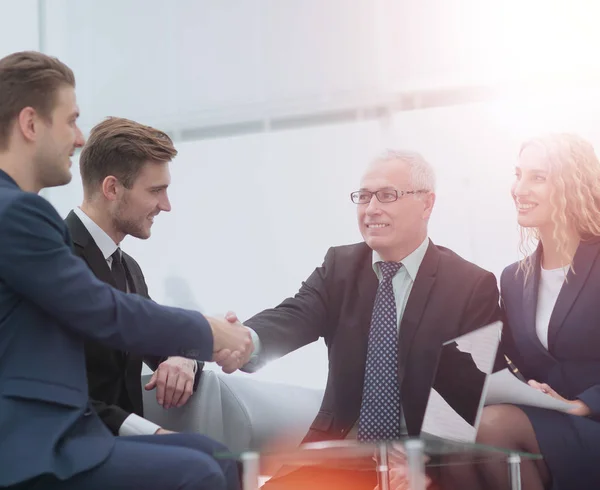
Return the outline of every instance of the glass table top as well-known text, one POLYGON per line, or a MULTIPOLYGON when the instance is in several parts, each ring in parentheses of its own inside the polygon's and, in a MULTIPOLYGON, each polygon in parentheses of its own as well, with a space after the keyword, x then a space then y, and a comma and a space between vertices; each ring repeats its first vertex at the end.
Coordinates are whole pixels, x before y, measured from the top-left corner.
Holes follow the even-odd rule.
MULTIPOLYGON (((322 466, 334 468, 361 469, 373 470, 375 462, 375 455, 379 453, 380 443, 366 443, 348 439, 340 440, 306 443, 294 448, 275 448, 259 451, 261 471, 268 472, 269 468, 282 465, 291 466, 322 466)), ((505 460, 511 455, 517 455, 524 459, 542 459, 542 455, 514 451, 472 443, 459 442, 426 435, 416 438, 407 438, 387 443, 390 455, 403 453, 407 444, 422 443, 424 453, 427 457, 425 466, 442 466, 452 464, 475 463, 494 458, 505 460)), ((253 451, 223 452, 214 454, 216 458, 223 458, 242 459, 253 451)))

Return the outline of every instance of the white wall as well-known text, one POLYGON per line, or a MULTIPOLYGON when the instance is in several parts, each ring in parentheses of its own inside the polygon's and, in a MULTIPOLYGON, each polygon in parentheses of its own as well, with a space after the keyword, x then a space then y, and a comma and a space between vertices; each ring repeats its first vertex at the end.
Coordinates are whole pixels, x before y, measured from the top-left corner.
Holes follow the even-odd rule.
MULTIPOLYGON (((502 2, 413 0, 327 0, 241 0, 237 2, 139 0, 117 1, 43 0, 42 32, 38 32, 37 0, 0 0, 0 55, 40 45, 69 64, 76 74, 84 130, 108 115, 129 117, 169 130, 248 119, 316 111, 376 99, 392 106, 398 91, 486 83, 490 81, 536 79, 533 90, 492 102, 397 113, 375 120, 274 132, 267 131, 243 136, 178 143, 179 155, 172 166, 172 213, 159 216, 150 241, 127 240, 124 247, 138 259, 144 269, 152 296, 160 302, 198 308, 210 314, 233 309, 244 319, 296 292, 301 282, 320 264, 328 247, 360 240, 350 197, 368 160, 387 146, 421 151, 438 172, 438 198, 430 229, 434 242, 447 246, 498 275, 507 264, 517 259, 517 233, 508 192, 519 144, 524 138, 551 129, 574 130, 600 145, 600 94, 582 83, 597 71, 592 62, 598 36, 588 11, 577 8, 582 2, 572 0, 567 11, 556 2, 502 2), (544 88, 566 78, 572 83, 565 90, 544 88), (565 20, 573 21, 574 31, 566 33, 565 20)), ((324 346, 318 343, 266 367, 257 377, 313 386, 324 385, 327 365, 324 346)), ((78 175, 66 188, 48 190, 47 195, 63 215, 82 200, 78 175)))
POLYGON ((37 20, 38 8, 38 4, 37 0, 0 0, 0 58, 16 51, 39 49, 38 25, 37 20))
POLYGON ((115 114, 169 127, 212 123, 260 116, 275 106, 298 107, 298 101, 322 103, 321 98, 348 92, 361 94, 375 90, 378 76, 374 12, 379 0, 348 3, 344 0, 245 0, 234 2, 179 0, 175 3, 162 0, 110 0, 82 2, 78 0, 47 1, 49 16, 47 39, 50 52, 64 59, 74 70, 78 77, 80 103, 88 109, 82 114, 82 126, 87 129, 108 114, 115 114))
MULTIPOLYGON (((110 113, 130 117, 171 130, 317 110, 338 105, 359 105, 371 100, 394 102, 401 91, 486 84, 499 81, 530 80, 545 82, 578 75, 582 69, 597 76, 600 72, 592 61, 600 38, 593 19, 600 6, 591 7, 589 0, 554 1, 537 0, 493 2, 486 0, 245 0, 222 2, 210 0, 87 0, 42 0, 44 19, 43 43, 49 53, 57 55, 73 68, 78 78, 80 102, 84 108, 81 121, 85 130, 110 113)), ((7 32, 16 32, 18 40, 31 27, 13 23, 7 32)), ((3 0, 12 5, 34 5, 34 1, 3 0)))
MULTIPOLYGON (((322 260, 328 247, 360 240, 355 221, 355 208, 347 195, 356 188, 362 171, 368 161, 385 146, 418 150, 435 166, 438 179, 438 198, 430 226, 432 239, 499 275, 504 267, 517 259, 518 235, 509 193, 518 147, 523 139, 543 130, 573 130, 600 146, 600 97, 591 107, 588 100, 592 95, 581 93, 582 98, 552 105, 554 117, 546 113, 544 121, 526 119, 521 108, 543 114, 545 99, 529 107, 520 103, 511 110, 507 101, 398 113, 385 130, 375 121, 180 144, 178 158, 172 163, 172 212, 158 217, 150 241, 127 239, 123 247, 141 262, 153 297, 160 302, 199 308, 208 313, 222 313, 232 308, 243 319, 294 294, 302 282, 322 260)), ((326 378, 326 352, 321 342, 266 367, 257 377, 312 386, 322 386, 326 378)), ((69 187, 50 190, 50 198, 64 215, 82 199, 77 178, 69 187)))

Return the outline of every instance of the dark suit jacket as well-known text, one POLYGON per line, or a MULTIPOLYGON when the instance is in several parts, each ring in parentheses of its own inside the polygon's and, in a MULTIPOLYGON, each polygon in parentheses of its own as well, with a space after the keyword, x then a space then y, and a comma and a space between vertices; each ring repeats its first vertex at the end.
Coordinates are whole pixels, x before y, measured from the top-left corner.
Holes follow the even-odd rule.
MULTIPOLYGON (((111 348, 97 341, 87 338, 85 345, 87 374, 90 396, 93 406, 109 429, 116 435, 125 419, 132 413, 143 417, 143 404, 140 378, 143 360, 154 371, 165 358, 154 356, 137 356, 128 352, 111 348)), ((112 274, 101 251, 84 225, 74 212, 70 212, 65 220, 73 241, 73 249, 76 255, 84 259, 90 268, 99 279, 116 287, 112 274)), ((137 262, 123 251, 122 256, 129 286, 132 292, 150 299, 143 274, 137 262)), ((194 389, 197 385, 203 365, 199 365, 196 374, 194 389)))
POLYGON ((200 313, 161 306, 140 296, 122 293, 96 278, 83 261, 72 253, 70 236, 67 227, 51 204, 37 194, 23 192, 7 174, 0 170, 0 487, 16 484, 43 474, 52 474, 62 480, 97 466, 109 456, 114 446, 114 438, 90 405, 85 367, 84 338, 91 338, 105 343, 115 349, 158 356, 176 355, 203 360, 211 360, 213 348, 211 329, 207 321, 200 313))
MULTIPOLYGON (((370 324, 378 282, 372 267, 372 250, 364 243, 331 248, 326 255, 323 265, 315 270, 294 297, 286 300, 275 308, 260 313, 244 323, 258 333, 261 343, 258 362, 253 361, 246 369, 253 370, 266 360, 282 356, 321 337, 326 341, 329 357, 329 375, 321 408, 307 436, 306 441, 343 438, 358 419, 361 403, 370 324)), ((496 279, 492 274, 466 261, 451 251, 430 243, 412 288, 400 326, 398 375, 401 388, 401 401, 409 434, 416 436, 420 431, 428 397, 443 342, 500 319, 496 279)), ((472 404, 463 404, 464 387, 472 386, 464 379, 481 376, 474 372, 471 355, 448 351, 440 360, 442 376, 435 388, 466 420, 472 420, 474 414, 468 413, 472 404)))
POLYGON ((574 272, 569 271, 551 315, 548 333, 548 351, 544 348, 537 337, 535 321, 540 276, 541 244, 535 253, 533 275, 525 282, 523 271, 518 271, 518 263, 513 264, 505 269, 501 277, 502 302, 507 324, 503 331, 502 344, 504 351, 526 378, 546 383, 567 399, 580 399, 589 406, 594 417, 600 420, 600 268, 600 237, 580 242, 573 261, 574 272))

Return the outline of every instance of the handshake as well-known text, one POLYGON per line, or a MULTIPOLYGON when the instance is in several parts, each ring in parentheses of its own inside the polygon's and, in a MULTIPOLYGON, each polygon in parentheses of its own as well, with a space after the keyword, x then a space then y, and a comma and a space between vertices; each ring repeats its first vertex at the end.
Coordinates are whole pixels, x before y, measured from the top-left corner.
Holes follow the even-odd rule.
POLYGON ((212 361, 217 363, 225 373, 232 373, 246 364, 249 360, 254 350, 254 346, 249 329, 241 324, 234 312, 228 312, 224 318, 206 317, 211 327, 214 341, 213 350, 213 357, 212 361))

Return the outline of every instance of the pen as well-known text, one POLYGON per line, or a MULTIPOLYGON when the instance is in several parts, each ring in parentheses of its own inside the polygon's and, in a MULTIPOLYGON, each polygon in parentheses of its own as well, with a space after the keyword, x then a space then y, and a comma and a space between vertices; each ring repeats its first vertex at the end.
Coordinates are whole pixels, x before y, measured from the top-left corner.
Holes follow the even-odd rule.
POLYGON ((504 356, 511 372, 521 381, 527 383, 527 381, 517 368, 507 356, 504 356))

